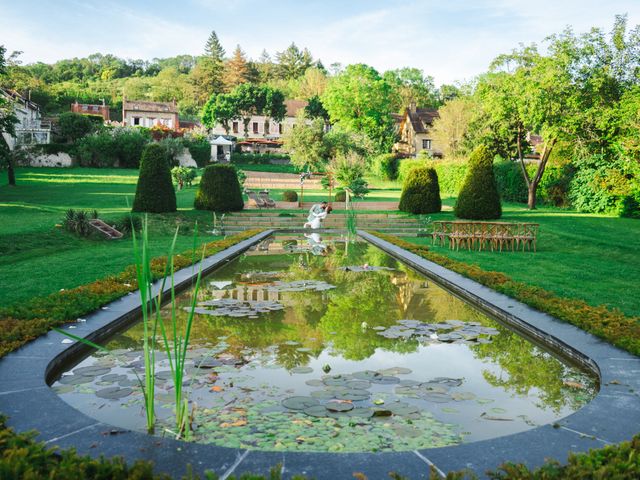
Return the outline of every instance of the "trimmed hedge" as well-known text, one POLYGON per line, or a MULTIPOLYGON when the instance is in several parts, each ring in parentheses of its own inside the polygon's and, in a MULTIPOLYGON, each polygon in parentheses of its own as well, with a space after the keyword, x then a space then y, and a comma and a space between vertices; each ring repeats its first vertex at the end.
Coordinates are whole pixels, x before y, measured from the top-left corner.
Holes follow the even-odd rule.
POLYGON ((200 210, 209 210, 217 212, 221 212, 238 211, 243 209, 244 204, 236 170, 234 166, 230 165, 211 165, 205 169, 200 182, 199 188, 195 196, 194 207, 200 210))
POLYGON ((184 142, 196 164, 199 168, 203 168, 207 166, 211 161, 211 145, 205 140, 185 140, 184 142))
POLYGON ((441 211, 442 205, 437 173, 433 168, 425 167, 420 167, 412 170, 405 181, 401 195, 399 205, 399 210, 410 213, 417 214, 437 213, 441 211))
POLYGON ((335 197, 335 202, 346 202, 346 192, 343 190, 336 192, 334 199, 335 197))
POLYGON ((502 212, 499 193, 493 169, 493 158, 488 148, 481 145, 474 150, 469 160, 469 170, 464 183, 458 195, 454 208, 454 213, 458 218, 480 220, 488 220, 501 218, 502 212))
MULTIPOLYGON (((79 287, 54 293, 44 297, 36 297, 12 306, 0 308, 0 358, 29 341, 49 331, 51 327, 58 326, 92 312, 109 303, 137 289, 137 278, 135 265, 130 265, 117 275, 113 275, 79 287)), ((198 261, 204 248, 206 256, 210 256, 260 232, 262 230, 248 230, 225 239, 207 243, 195 250, 191 249, 174 256, 174 266, 176 270, 186 267, 198 261)), ((155 257, 151 263, 154 280, 164 276, 167 257, 155 257)))
POLYGON ((385 180, 396 180, 398 177, 398 173, 399 159, 393 154, 382 154, 373 158, 372 163, 372 169, 374 174, 379 178, 385 180))
POLYGON ((627 316, 618 309, 610 309, 603 305, 594 307, 581 300, 561 297, 544 289, 514 280, 510 277, 502 273, 493 271, 486 271, 475 265, 470 265, 430 251, 427 247, 410 243, 393 236, 373 231, 372 233, 383 239, 478 282, 483 285, 505 294, 537 309, 576 326, 603 339, 616 346, 626 350, 635 355, 640 355, 640 317, 633 317, 627 316))
POLYGON ((154 213, 175 212, 177 209, 176 196, 171 176, 169 161, 167 157, 165 149, 156 142, 145 147, 142 157, 140 171, 132 210, 136 212, 150 212, 154 213))
POLYGON ((292 190, 287 190, 282 193, 282 197, 283 201, 290 202, 297 202, 298 200, 298 193, 292 190))
POLYGON ((289 154, 267 153, 263 154, 251 153, 232 153, 231 158, 231 163, 245 164, 269 164, 273 160, 290 160, 289 154))

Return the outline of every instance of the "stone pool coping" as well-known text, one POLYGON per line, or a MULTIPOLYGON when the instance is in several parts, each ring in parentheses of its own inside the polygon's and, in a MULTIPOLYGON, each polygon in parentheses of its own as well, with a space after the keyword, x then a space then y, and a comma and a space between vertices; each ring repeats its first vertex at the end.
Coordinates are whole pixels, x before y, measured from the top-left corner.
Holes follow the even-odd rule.
MULTIPOLYGON (((9 417, 9 425, 19 431, 34 429, 39 431, 38 439, 63 448, 75 447, 79 453, 107 457, 118 455, 131 462, 140 459, 154 462, 156 471, 179 477, 185 473, 187 464, 191 464, 195 473, 211 470, 223 479, 247 472, 266 474, 277 464, 281 464, 284 479, 299 473, 321 479, 352 478, 352 472, 362 472, 371 479, 388 478, 388 472, 394 471, 410 479, 428 478, 431 465, 440 472, 470 468, 480 475, 506 461, 522 462, 530 466, 540 466, 548 456, 565 461, 569 452, 584 451, 629 439, 635 434, 640 423, 640 359, 609 344, 571 325, 553 318, 368 233, 359 231, 360 236, 499 320, 509 324, 586 366, 600 375, 602 387, 594 400, 580 410, 552 425, 546 425, 513 435, 455 446, 404 452, 384 453, 322 453, 254 451, 188 443, 120 429, 98 421, 72 408, 48 387, 47 381, 61 365, 83 354, 84 345, 62 345, 63 335, 52 331, 0 360, 0 412, 9 417)), ((75 323, 72 333, 94 339, 104 338, 134 319, 140 308, 139 295, 133 294, 120 299, 86 317, 86 322, 75 323)), ((203 260, 203 271, 212 271, 272 234, 274 230, 268 230, 203 260)), ((199 269, 196 265, 176 272, 176 284, 185 289, 199 269)))

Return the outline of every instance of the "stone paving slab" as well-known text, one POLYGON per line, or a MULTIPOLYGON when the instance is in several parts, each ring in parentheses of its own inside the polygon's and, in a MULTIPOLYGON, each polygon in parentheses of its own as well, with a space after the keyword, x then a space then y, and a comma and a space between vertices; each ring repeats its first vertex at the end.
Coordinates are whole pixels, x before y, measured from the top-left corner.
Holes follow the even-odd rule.
MULTIPOLYGON (((564 461, 570 452, 578 452, 629 439, 636 433, 640 420, 640 359, 612 346, 577 328, 533 309, 365 232, 359 232, 360 236, 432 279, 470 303, 542 344, 552 346, 566 356, 599 374, 603 385, 595 399, 580 410, 552 425, 546 425, 513 435, 455 446, 409 452, 381 453, 342 453, 262 452, 182 442, 121 429, 102 423, 77 411, 63 401, 48 387, 57 367, 87 353, 83 345, 62 343, 64 336, 56 332, 50 332, 0 360, 0 412, 9 416, 9 425, 19 431, 38 429, 40 439, 63 448, 74 447, 82 454, 111 456, 120 455, 130 462, 140 459, 152 461, 158 471, 180 478, 189 463, 197 475, 212 470, 223 480, 230 476, 249 472, 266 474, 279 463, 285 480, 296 474, 306 474, 319 480, 351 478, 354 472, 361 472, 371 479, 389 478, 387 473, 394 471, 411 479, 427 478, 432 465, 439 473, 468 468, 483 478, 487 469, 495 469, 504 461, 522 462, 531 467, 540 466, 548 456, 564 461)), ((129 295, 88 316, 84 321, 64 327, 76 334, 97 340, 108 336, 134 318, 141 304, 137 295, 129 295)), ((266 231, 204 260, 203 271, 217 268, 268 236, 273 231, 266 231)), ((181 287, 188 287, 198 267, 189 267, 176 273, 181 287)))

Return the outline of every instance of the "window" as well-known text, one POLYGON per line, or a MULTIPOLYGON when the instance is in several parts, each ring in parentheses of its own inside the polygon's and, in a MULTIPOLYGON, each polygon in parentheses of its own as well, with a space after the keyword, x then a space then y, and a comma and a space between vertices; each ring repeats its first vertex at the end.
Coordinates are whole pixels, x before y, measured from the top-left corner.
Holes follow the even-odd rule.
POLYGON ((140 125, 140 117, 133 117, 133 125, 135 126, 140 125))
POLYGON ((279 134, 283 134, 284 132, 284 127, 282 123, 281 122, 278 126, 278 130, 279 134))
POLYGON ((233 133, 238 133, 239 131, 239 123, 236 121, 235 120, 232 124, 232 129, 233 133))
POLYGON ((252 125, 252 131, 254 134, 258 134, 259 133, 258 126, 258 122, 253 122, 252 125))
POLYGON ((422 148, 427 150, 431 150, 431 139, 423 139, 422 142, 422 148))

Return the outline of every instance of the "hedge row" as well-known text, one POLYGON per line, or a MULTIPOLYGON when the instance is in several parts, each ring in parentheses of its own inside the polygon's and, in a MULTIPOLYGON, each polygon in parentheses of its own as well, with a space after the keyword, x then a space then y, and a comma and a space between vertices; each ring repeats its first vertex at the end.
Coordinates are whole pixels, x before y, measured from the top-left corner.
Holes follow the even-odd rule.
POLYGON ((635 355, 640 355, 640 317, 633 317, 627 316, 618 309, 610 309, 603 305, 594 307, 581 300, 561 297, 542 288, 514 280, 501 272, 489 271, 484 270, 477 266, 454 260, 446 256, 429 251, 428 247, 412 244, 396 237, 378 232, 371 232, 377 236, 387 241, 476 281, 481 284, 514 298, 530 306, 576 326, 605 340, 635 355))
MULTIPOLYGON (((154 474, 151 462, 138 461, 131 466, 127 465, 121 457, 92 459, 88 456, 80 456, 73 449, 60 451, 56 448, 34 440, 35 433, 16 433, 6 425, 6 419, 0 416, 0 478, 13 479, 26 478, 32 480, 67 479, 151 480, 170 480, 168 475, 154 474)), ((503 463, 496 472, 487 472, 489 477, 498 480, 572 480, 599 479, 634 480, 640 477, 640 436, 635 436, 632 440, 590 451, 586 453, 570 454, 567 465, 560 465, 556 460, 547 460, 544 466, 532 471, 523 464, 503 463)), ((464 471, 447 473, 446 480, 476 479, 476 475, 464 471)), ((269 480, 281 480, 281 466, 277 465, 270 471, 269 480)), ((268 480, 263 475, 244 474, 238 480, 268 480)), ((367 476, 357 472, 351 474, 344 472, 346 476, 362 480, 367 480, 367 476)), ((409 480, 391 471, 388 477, 394 480, 409 480)), ((440 479, 439 475, 431 468, 430 476, 431 480, 440 479)), ((197 480, 197 475, 187 473, 182 479, 197 480)), ((308 477, 295 475, 291 480, 304 480, 308 477)), ((219 477, 211 473, 205 477, 210 480, 214 480, 219 477)), ((187 464, 184 469, 189 473, 190 469, 187 464)))
MULTIPOLYGON (((57 292, 45 297, 36 297, 16 305, 0 309, 0 358, 13 350, 47 332, 54 326, 60 325, 92 312, 105 305, 137 289, 137 280, 135 265, 130 265, 120 273, 73 289, 57 292)), ((205 255, 210 256, 260 232, 260 230, 248 230, 223 240, 211 242, 204 245, 205 255)), ((189 250, 174 256, 174 265, 176 270, 190 265, 202 255, 202 246, 195 251, 189 250)), ((167 258, 163 256, 152 259, 152 272, 155 280, 164 275, 167 258)))
MULTIPOLYGON (((437 173, 442 194, 457 196, 464 182, 468 169, 468 163, 437 161, 433 161, 421 159, 407 159, 401 160, 398 169, 398 179, 404 180, 412 168, 428 166, 434 168, 437 173)), ((538 197, 540 201, 551 205, 564 207, 569 205, 569 188, 572 172, 570 167, 547 166, 541 183, 538 188, 538 197)), ((493 167, 501 199, 505 201, 527 203, 527 187, 521 171, 520 165, 516 162, 504 161, 495 161, 493 167)), ((530 164, 527 168, 532 176, 536 166, 530 164)))
POLYGON ((290 160, 290 156, 286 154, 272 153, 258 154, 250 153, 235 153, 235 152, 231 154, 231 163, 244 164, 270 164, 272 160, 280 161, 285 160, 290 160))

